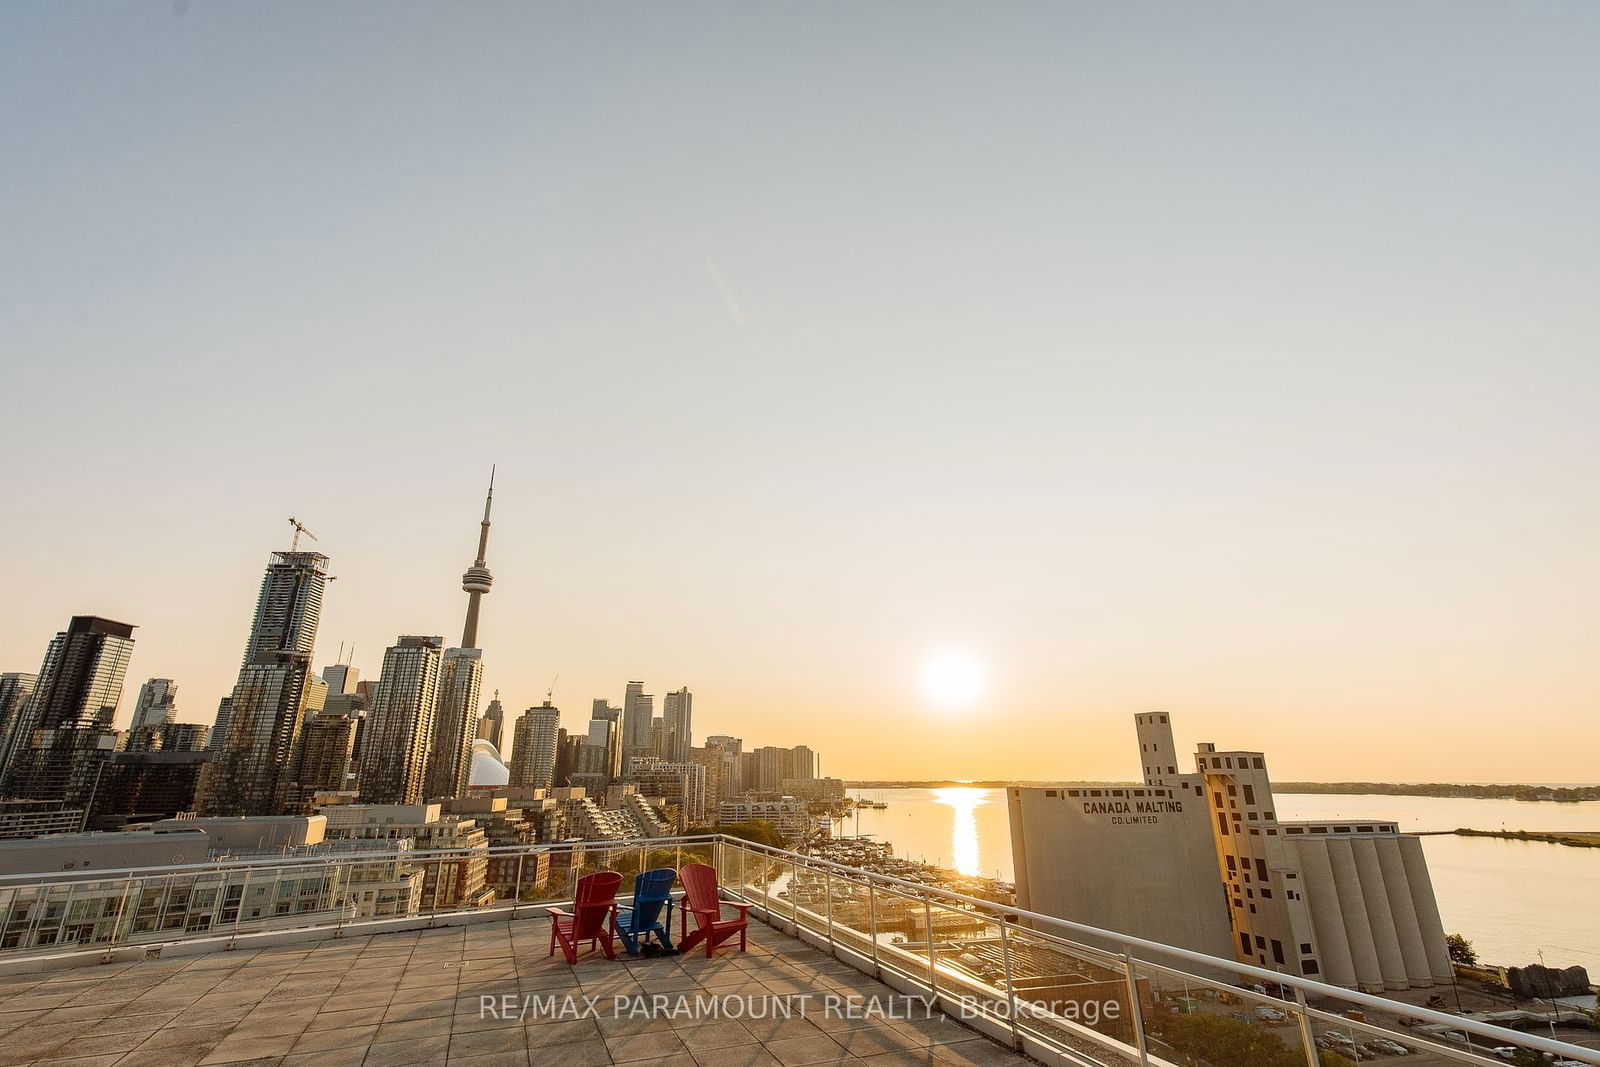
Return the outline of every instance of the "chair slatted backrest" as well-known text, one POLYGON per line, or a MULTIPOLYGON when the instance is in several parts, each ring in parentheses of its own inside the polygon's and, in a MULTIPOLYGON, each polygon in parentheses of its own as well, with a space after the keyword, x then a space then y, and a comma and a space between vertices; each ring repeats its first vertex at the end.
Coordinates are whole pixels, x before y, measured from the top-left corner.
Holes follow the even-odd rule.
POLYGON ((588 875, 580 879, 577 885, 574 906, 575 939, 582 940, 597 936, 604 927, 623 877, 617 872, 604 871, 588 875))
POLYGON ((679 877, 685 888, 686 906, 695 916, 697 924, 703 926, 717 919, 721 912, 715 869, 705 864, 689 864, 679 870, 679 877))
POLYGON ((664 906, 669 898, 671 887, 677 875, 670 867, 642 872, 635 880, 631 929, 635 931, 644 931, 652 928, 658 924, 664 906))

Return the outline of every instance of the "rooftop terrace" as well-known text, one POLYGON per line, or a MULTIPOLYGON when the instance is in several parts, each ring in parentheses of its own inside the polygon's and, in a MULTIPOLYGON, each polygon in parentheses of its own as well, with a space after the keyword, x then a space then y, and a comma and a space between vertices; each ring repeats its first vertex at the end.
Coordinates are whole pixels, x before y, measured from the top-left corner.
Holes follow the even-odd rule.
POLYGON ((589 1067, 614 1063, 682 1067, 794 1067, 851 1062, 992 1067, 1036 1061, 1050 1066, 1340 1067, 1389 1057, 1413 1067, 1462 1063, 1600 1064, 1591 1032, 1521 1033, 1437 1010, 1278 974, 725 837, 504 849, 495 856, 510 884, 491 904, 463 908, 433 890, 467 862, 462 851, 295 858, 56 876, 50 883, 0 877, 0 1065, 31 1063, 176 1067, 247 1062, 332 1065, 464 1064, 589 1067), (569 900, 574 880, 591 869, 634 871, 693 860, 714 864, 726 897, 751 903, 750 950, 638 959, 585 956, 574 966, 551 954, 544 905, 569 900), (397 896, 373 898, 362 886, 395 884, 391 864, 424 866, 397 896))
POLYGON ((771 1067, 848 1062, 996 1067, 1027 1062, 1012 1051, 956 1023, 941 1018, 851 1018, 793 1002, 787 1019, 771 1009, 800 993, 840 998, 890 996, 893 991, 827 954, 759 924, 752 926, 749 950, 615 962, 592 956, 569 968, 559 954, 547 957, 548 935, 544 922, 505 921, 204 954, 0 978, 0 1064, 47 1063, 167 1067, 251 1062, 324 1067, 394 1067, 407 1064, 573 1067, 628 1063, 648 1067, 771 1067), (697 996, 724 1005, 753 1004, 764 1017, 714 1018, 688 1010, 697 996), (646 1015, 645 1006, 662 995, 669 1007, 646 1015), (586 998, 594 998, 595 1016, 580 1017, 586 998))

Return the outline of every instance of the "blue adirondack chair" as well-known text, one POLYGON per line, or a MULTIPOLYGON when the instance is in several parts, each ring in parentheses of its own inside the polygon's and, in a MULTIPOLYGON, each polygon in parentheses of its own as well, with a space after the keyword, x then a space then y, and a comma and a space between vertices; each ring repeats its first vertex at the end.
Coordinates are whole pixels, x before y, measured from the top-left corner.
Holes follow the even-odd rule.
POLYGON ((642 946, 653 933, 663 948, 669 951, 673 949, 669 935, 673 903, 670 892, 677 873, 668 867, 644 872, 637 876, 631 905, 618 905, 617 931, 630 956, 637 956, 642 946))

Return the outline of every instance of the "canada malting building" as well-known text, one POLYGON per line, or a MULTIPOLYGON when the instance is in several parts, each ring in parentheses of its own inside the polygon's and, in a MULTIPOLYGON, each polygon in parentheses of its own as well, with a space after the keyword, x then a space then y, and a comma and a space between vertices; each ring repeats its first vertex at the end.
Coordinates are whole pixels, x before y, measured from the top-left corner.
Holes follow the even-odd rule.
POLYGON ((1397 990, 1450 981, 1452 971, 1420 839, 1383 820, 1280 822, 1262 753, 1198 746, 1195 773, 1180 773, 1167 713, 1136 715, 1144 785, 1087 784, 1048 788, 1014 788, 1007 790, 1019 908, 1367 991, 1397 990))

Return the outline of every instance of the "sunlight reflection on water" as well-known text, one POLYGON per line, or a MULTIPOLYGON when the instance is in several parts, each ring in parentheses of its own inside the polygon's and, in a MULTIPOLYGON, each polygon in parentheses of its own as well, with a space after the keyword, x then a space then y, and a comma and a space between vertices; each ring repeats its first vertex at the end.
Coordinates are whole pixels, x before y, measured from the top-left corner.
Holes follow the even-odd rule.
POLYGON ((973 876, 981 874, 979 856, 979 837, 975 813, 978 808, 988 802, 988 790, 971 787, 948 787, 931 790, 934 796, 940 803, 953 808, 952 851, 954 868, 963 875, 973 876))

